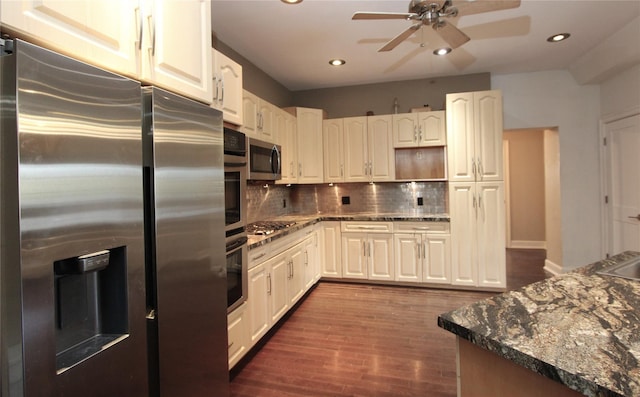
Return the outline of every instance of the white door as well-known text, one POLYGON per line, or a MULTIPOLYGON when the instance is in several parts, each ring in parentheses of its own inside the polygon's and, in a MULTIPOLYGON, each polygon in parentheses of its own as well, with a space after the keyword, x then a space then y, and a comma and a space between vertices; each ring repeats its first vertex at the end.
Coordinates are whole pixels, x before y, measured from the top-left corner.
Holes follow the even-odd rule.
POLYGON ((344 157, 345 181, 354 182, 369 181, 368 170, 368 157, 367 134, 367 118, 363 116, 361 117, 354 117, 344 118, 344 157))
POLYGON ((343 118, 335 119, 323 120, 324 174, 324 182, 342 182, 344 179, 344 166, 343 162, 344 156, 343 131, 343 118))
POLYGON ((342 277, 347 278, 367 279, 366 233, 342 233, 342 258, 343 270, 342 277))
POLYGON ((368 155, 369 179, 375 181, 391 181, 395 179, 395 158, 393 145, 392 124, 392 115, 384 115, 382 116, 370 116, 367 118, 368 142, 368 155))
POLYGON ((640 251, 640 155, 640 114, 605 124, 605 132, 607 141, 606 152, 608 178, 609 212, 609 254, 616 254, 626 250, 633 250, 640 251))
POLYGON ((394 246, 396 273, 396 281, 411 282, 420 282, 422 278, 421 254, 421 236, 416 234, 394 234, 394 246))
POLYGON ((367 253, 369 265, 369 271, 368 278, 374 280, 379 280, 394 281, 394 269, 393 245, 392 234, 369 234, 367 241, 367 253))
POLYGON ((247 299, 247 312, 249 321, 250 333, 250 341, 252 345, 260 339, 266 332, 270 326, 269 317, 269 302, 268 298, 271 286, 268 273, 263 264, 252 268, 248 272, 248 294, 250 298, 247 299))

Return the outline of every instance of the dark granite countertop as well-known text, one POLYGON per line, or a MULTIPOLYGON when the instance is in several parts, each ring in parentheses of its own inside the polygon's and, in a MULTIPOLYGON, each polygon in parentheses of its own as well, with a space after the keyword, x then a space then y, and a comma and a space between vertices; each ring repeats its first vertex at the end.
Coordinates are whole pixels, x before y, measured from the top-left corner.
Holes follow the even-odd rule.
POLYGON ((295 225, 266 236, 252 235, 249 236, 248 247, 249 250, 258 248, 270 242, 287 236, 299 230, 312 225, 321 221, 419 221, 442 222, 449 222, 451 217, 447 214, 399 213, 372 213, 342 214, 293 214, 264 220, 296 221, 295 225))
POLYGON ((640 256, 639 252, 626 252, 609 259, 597 262, 574 271, 538 282, 525 287, 483 300, 441 315, 438 319, 439 326, 478 346, 482 347, 535 372, 559 382, 587 396, 640 396, 640 282, 595 273, 600 270, 635 257, 640 256))

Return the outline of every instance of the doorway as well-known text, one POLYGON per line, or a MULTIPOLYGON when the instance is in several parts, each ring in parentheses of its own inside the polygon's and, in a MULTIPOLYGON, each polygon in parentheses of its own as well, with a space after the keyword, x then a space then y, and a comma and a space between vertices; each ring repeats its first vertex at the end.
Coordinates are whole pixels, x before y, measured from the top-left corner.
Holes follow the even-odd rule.
POLYGON ((562 265, 562 247, 560 221, 560 174, 559 137, 557 128, 529 128, 504 131, 503 138, 505 180, 506 234, 507 248, 524 249, 546 249, 545 270, 555 274, 560 273, 562 265))
POLYGON ((606 207, 605 216, 605 242, 607 249, 607 256, 616 254, 626 250, 640 251, 640 155, 640 113, 604 123, 604 171, 605 203, 606 207))

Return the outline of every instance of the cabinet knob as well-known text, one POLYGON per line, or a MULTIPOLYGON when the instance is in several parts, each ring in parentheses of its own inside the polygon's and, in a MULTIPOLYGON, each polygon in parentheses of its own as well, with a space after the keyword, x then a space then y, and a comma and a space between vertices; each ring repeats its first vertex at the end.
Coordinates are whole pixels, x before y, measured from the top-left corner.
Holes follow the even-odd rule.
POLYGON ((638 216, 629 216, 628 218, 632 219, 636 219, 636 220, 640 221, 640 214, 636 215, 638 216))

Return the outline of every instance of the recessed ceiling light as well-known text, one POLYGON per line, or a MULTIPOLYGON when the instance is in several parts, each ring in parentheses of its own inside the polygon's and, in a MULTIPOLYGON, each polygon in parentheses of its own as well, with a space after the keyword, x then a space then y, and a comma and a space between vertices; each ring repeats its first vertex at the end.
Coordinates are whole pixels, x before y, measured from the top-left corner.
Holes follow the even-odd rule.
POLYGON ((304 0, 280 0, 284 3, 289 4, 297 4, 302 2, 304 0))
POLYGON ((439 48, 433 51, 433 54, 440 56, 445 55, 451 52, 452 50, 451 48, 447 47, 442 47, 444 48, 439 48))
POLYGON ((570 37, 570 34, 568 33, 559 33, 561 34, 556 34, 551 36, 548 38, 547 39, 548 42, 559 42, 565 40, 570 37))
POLYGON ((346 62, 345 60, 341 59, 333 59, 329 61, 329 64, 333 66, 340 66, 345 64, 346 62))

